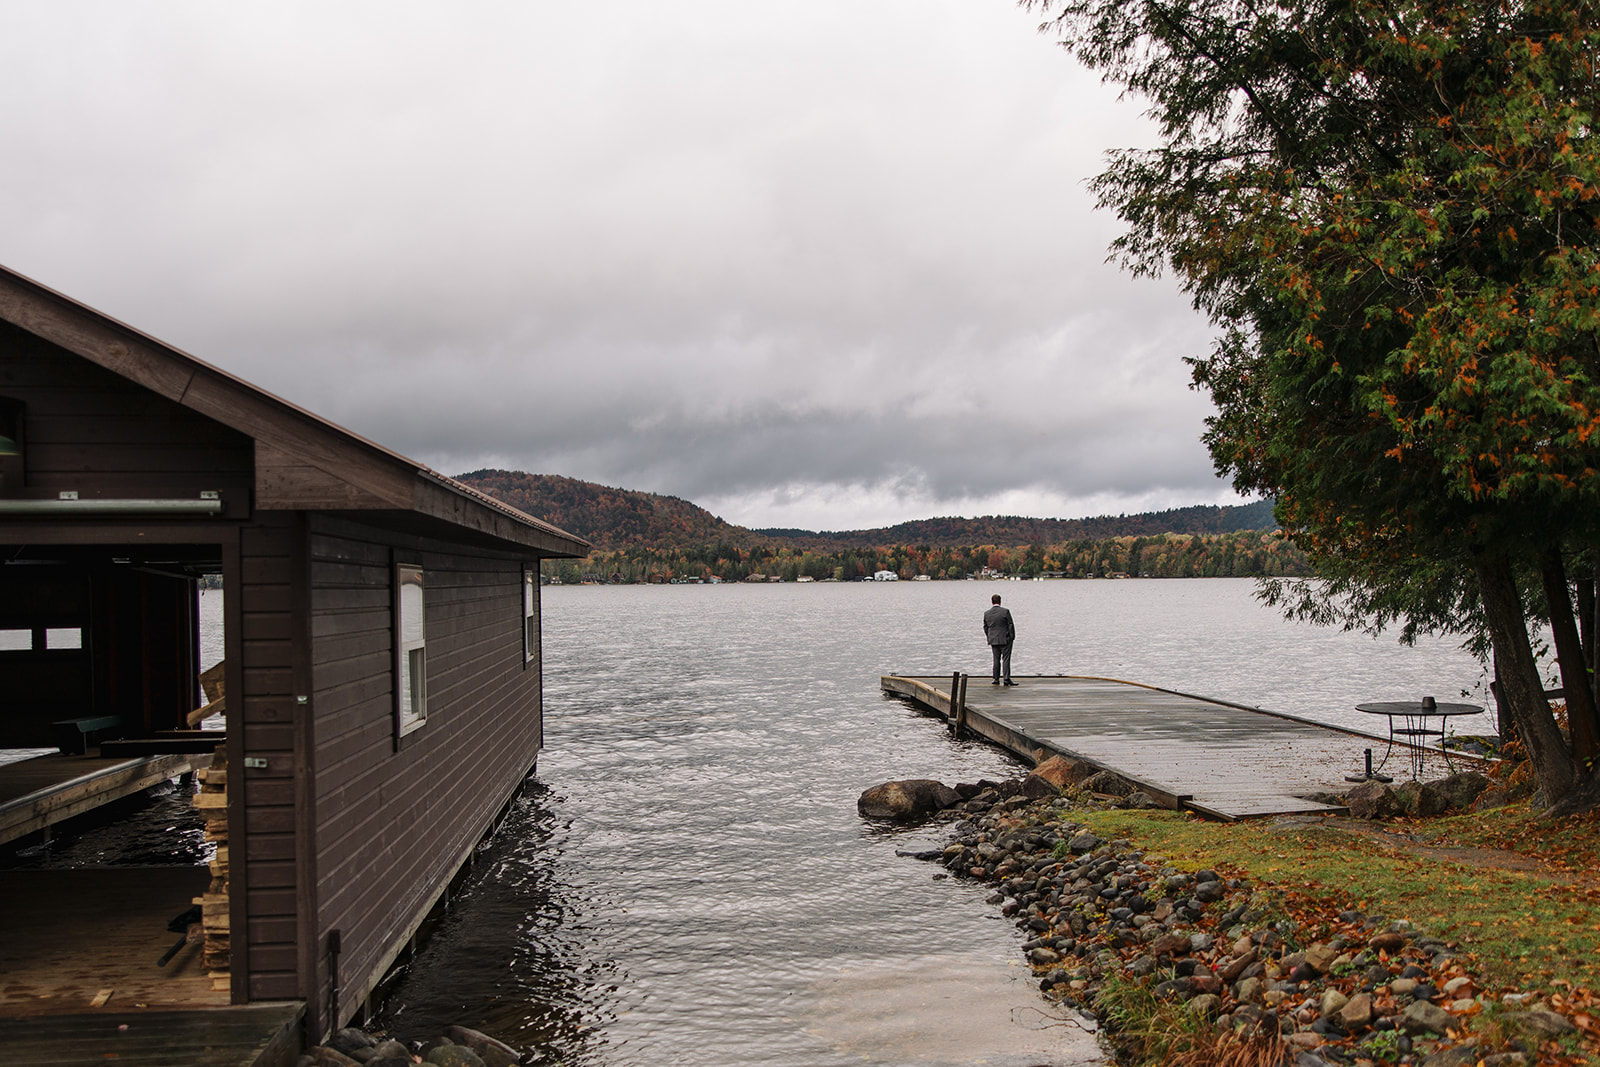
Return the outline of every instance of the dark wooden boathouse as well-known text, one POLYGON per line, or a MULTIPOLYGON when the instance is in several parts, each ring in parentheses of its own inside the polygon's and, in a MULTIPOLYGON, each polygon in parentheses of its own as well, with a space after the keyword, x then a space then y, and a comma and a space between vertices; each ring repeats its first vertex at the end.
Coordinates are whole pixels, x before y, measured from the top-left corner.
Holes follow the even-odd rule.
POLYGON ((0 268, 0 638, 0 748, 55 744, 78 730, 84 744, 156 753, 196 743, 189 715, 198 706, 197 580, 220 573, 225 595, 226 819, 230 857, 226 904, 231 956, 225 985, 230 1002, 304 1001, 306 1033, 314 1039, 355 1014, 535 764, 542 740, 538 563, 541 559, 582 557, 588 544, 9 271, 0 268))

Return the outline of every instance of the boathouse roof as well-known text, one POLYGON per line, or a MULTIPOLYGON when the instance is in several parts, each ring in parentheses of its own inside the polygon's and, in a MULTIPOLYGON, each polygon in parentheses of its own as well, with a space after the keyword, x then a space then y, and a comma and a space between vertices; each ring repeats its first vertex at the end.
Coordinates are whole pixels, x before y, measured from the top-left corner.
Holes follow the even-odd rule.
POLYGON ((451 537, 501 548, 526 548, 546 557, 583 557, 592 547, 586 541, 412 460, 7 268, 0 266, 0 318, 176 403, 254 439, 255 456, 254 507, 272 510, 365 512, 391 526, 426 535, 448 525, 451 537))

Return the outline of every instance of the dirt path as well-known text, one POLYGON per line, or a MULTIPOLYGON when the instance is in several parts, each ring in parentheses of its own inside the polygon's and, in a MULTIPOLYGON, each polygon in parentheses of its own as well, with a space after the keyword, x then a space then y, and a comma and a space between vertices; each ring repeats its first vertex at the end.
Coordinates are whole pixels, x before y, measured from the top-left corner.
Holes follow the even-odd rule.
POLYGON ((1413 833, 1364 820, 1347 817, 1288 816, 1275 820, 1273 826, 1288 829, 1316 827, 1363 836, 1387 848, 1421 857, 1473 867, 1534 873, 1562 883, 1589 882, 1594 878, 1580 878, 1571 872, 1559 869, 1538 858, 1503 849, 1431 844, 1413 833))

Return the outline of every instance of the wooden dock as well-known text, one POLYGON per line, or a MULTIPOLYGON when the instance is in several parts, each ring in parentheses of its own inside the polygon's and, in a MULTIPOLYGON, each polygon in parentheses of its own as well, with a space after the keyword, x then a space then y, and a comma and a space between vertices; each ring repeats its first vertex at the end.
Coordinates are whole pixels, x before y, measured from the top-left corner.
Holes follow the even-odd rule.
MULTIPOLYGON (((971 679, 966 697, 968 729, 1034 762, 1057 753, 1107 769, 1136 784, 1165 807, 1188 808, 1224 820, 1284 814, 1343 811, 1337 807, 1304 799, 1309 794, 1347 791, 1345 776, 1362 772, 1366 748, 1381 760, 1389 739, 1295 717, 1113 679, 1070 676, 1019 677, 1016 687, 992 687, 986 679, 971 679)), ((883 676, 882 688, 949 719, 951 676, 883 676)), ((1403 745, 1385 770, 1400 779, 1409 768, 1403 745)), ((1429 769, 1444 773, 1444 758, 1434 750, 1429 769)))
POLYGON ((176 754, 130 758, 107 758, 57 753, 0 765, 0 845, 9 842, 209 764, 210 754, 176 754))
POLYGON ((5 1062, 35 1065, 115 1062, 126 1066, 289 1067, 299 1054, 304 1006, 301 1002, 230 1005, 228 992, 215 990, 203 962, 199 939, 189 941, 163 967, 157 962, 178 940, 166 924, 206 888, 211 876, 205 866, 0 871, 0 913, 5 915, 6 938, 0 939, 0 1042, 5 1062))
POLYGON ((303 1002, 254 1004, 233 1007, 182 1011, 107 1011, 93 1014, 0 1018, 0 1045, 5 1048, 7 1061, 32 1067, 71 1067, 110 1062, 127 1067, 292 1067, 299 1055, 304 1006, 303 1002))

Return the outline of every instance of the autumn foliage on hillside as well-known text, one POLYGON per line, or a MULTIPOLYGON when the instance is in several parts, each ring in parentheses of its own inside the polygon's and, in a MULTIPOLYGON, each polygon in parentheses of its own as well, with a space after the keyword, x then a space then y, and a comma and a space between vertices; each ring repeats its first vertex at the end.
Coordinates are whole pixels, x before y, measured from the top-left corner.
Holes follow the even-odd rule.
POLYGON ((589 541, 600 551, 631 546, 665 546, 720 541, 748 542, 750 532, 727 523, 698 506, 676 497, 610 487, 566 477, 502 470, 480 470, 455 477, 459 481, 589 541))
POLYGON ((458 480, 590 541, 596 547, 587 559, 546 563, 546 575, 566 581, 663 582, 675 580, 854 580, 888 570, 904 578, 956 579, 984 572, 1007 576, 1114 577, 1271 577, 1309 574, 1303 553, 1274 531, 1270 504, 1264 502, 1238 507, 1199 506, 1137 515, 1068 520, 994 516, 921 520, 879 529, 841 532, 741 528, 679 498, 608 487, 565 477, 499 470, 482 470, 459 476, 458 480))
POLYGON ((457 480, 590 541, 599 552, 637 546, 664 549, 723 543, 747 550, 758 545, 834 553, 844 548, 885 548, 901 545, 1021 547, 1124 537, 1149 537, 1162 534, 1215 535, 1276 528, 1269 502, 1260 502, 1236 507, 1196 506, 1158 512, 1068 520, 1001 516, 933 518, 868 530, 821 532, 793 529, 749 529, 732 524, 681 498, 609 487, 566 477, 502 470, 481 470, 457 476, 457 480))

